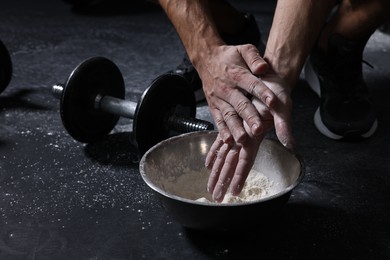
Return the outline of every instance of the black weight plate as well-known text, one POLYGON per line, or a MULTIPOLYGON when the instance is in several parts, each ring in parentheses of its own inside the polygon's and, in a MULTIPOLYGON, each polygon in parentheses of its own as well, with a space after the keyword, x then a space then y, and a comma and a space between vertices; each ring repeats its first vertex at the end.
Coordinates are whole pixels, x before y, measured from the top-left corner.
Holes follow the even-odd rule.
POLYGON ((9 52, 8 51, 6 47, 3 43, 4 42, 0 41, 0 93, 7 87, 11 79, 12 75, 12 63, 9 52))
POLYGON ((182 76, 175 74, 163 74, 154 80, 143 94, 136 108, 133 124, 133 133, 138 146, 139 153, 143 154, 154 145, 161 141, 170 137, 171 132, 166 126, 165 121, 169 115, 173 114, 188 117, 195 117, 196 113, 196 101, 190 85, 182 76))
POLYGON ((77 140, 85 143, 94 142, 100 140, 111 132, 119 119, 119 116, 113 115, 98 111, 94 107, 94 103, 97 95, 108 96, 124 99, 125 95, 125 87, 122 75, 118 67, 111 61, 103 57, 94 57, 86 60, 76 67, 67 80, 61 100, 61 117, 65 128, 72 137, 77 140))

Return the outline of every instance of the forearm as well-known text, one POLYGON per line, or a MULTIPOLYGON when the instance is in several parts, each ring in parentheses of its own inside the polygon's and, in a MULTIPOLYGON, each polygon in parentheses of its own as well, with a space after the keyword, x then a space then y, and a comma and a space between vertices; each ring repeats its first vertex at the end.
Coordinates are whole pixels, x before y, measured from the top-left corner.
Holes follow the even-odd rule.
POLYGON ((269 64, 272 70, 284 79, 288 86, 290 91, 296 83, 304 63, 317 38, 320 31, 327 17, 334 5, 334 1, 324 0, 278 0, 273 22, 270 32, 264 57, 269 64))
POLYGON ((203 0, 159 0, 160 5, 164 10, 174 26, 185 48, 190 59, 196 68, 197 63, 208 55, 208 52, 216 46, 224 44, 220 36, 213 18, 212 15, 209 1, 203 0))

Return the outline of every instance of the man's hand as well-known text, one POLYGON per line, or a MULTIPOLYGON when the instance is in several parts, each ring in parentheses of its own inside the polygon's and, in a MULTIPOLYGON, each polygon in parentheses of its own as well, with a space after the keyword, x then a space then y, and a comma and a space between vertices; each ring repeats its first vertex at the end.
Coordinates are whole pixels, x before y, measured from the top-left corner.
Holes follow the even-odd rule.
POLYGON ((267 72, 268 66, 259 54, 258 49, 252 45, 248 44, 244 45, 233 46, 221 45, 210 50, 207 57, 198 58, 194 60, 194 65, 197 69, 202 81, 203 87, 210 111, 213 117, 220 134, 220 138, 225 143, 244 143, 249 134, 256 136, 260 136, 264 131, 262 120, 257 110, 250 100, 252 96, 258 99, 269 108, 272 108, 277 98, 278 97, 257 77, 267 72), (244 128, 243 122, 247 124, 247 132, 244 128))
POLYGON ((287 87, 283 80, 275 74, 270 73, 262 77, 262 81, 275 95, 277 99, 273 109, 269 109, 263 102, 255 98, 252 99, 252 103, 260 116, 264 132, 259 135, 252 135, 248 125, 244 122, 244 127, 248 134, 248 138, 244 142, 231 144, 223 142, 220 133, 212 146, 206 159, 206 165, 211 171, 207 187, 208 191, 213 194, 213 199, 219 202, 222 201, 229 187, 233 195, 237 195, 241 192, 242 188, 255 160, 260 144, 264 137, 266 132, 274 127, 278 138, 280 142, 291 149, 294 143, 291 128, 291 111, 292 105, 289 92, 287 87))

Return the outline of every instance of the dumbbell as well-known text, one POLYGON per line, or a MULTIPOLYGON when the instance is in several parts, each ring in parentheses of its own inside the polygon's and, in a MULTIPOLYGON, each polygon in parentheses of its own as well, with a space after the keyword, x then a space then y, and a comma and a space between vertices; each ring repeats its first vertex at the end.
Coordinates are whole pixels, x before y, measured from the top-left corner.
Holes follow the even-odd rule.
POLYGON ((213 123, 202 120, 196 119, 196 104, 194 95, 188 82, 182 76, 175 74, 164 74, 154 79, 142 95, 138 103, 125 100, 125 86, 123 77, 118 67, 111 61, 104 57, 93 57, 82 62, 72 72, 64 85, 54 85, 52 89, 53 95, 60 99, 60 113, 63 124, 69 134, 75 139, 81 142, 88 143, 99 141, 111 132, 121 117, 133 119, 133 133, 136 144, 140 153, 144 153, 155 144, 173 135, 194 131, 210 130, 214 129, 213 123))
POLYGON ((11 79, 12 75, 12 64, 9 52, 3 42, 0 39, 0 93, 7 87, 11 79))

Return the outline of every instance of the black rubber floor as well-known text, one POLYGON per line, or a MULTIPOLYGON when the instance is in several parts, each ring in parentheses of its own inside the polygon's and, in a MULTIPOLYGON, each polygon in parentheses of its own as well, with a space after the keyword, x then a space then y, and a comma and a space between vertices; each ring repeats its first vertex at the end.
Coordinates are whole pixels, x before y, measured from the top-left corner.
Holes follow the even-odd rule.
MULTIPOLYGON (((74 141, 64 129, 59 112, 59 101, 51 95, 51 85, 65 82, 72 69, 83 60, 92 56, 104 56, 117 63, 125 78, 127 100, 137 101, 152 80, 159 75, 171 69, 180 62, 184 50, 173 28, 162 11, 151 5, 137 2, 99 7, 71 9, 70 5, 58 0, 26 1, 2 0, 0 4, 0 38, 10 51, 13 67, 12 81, 0 97, 0 259, 234 259, 390 259, 390 102, 390 36, 378 31, 369 41, 364 57, 374 68, 364 67, 364 73, 378 113, 379 129, 371 139, 356 143, 335 142, 321 135, 313 125, 313 116, 319 101, 302 79, 294 93, 294 130, 298 144, 298 151, 305 163, 306 175, 303 181, 295 190, 281 217, 267 224, 267 229, 232 235, 207 234, 184 229, 161 207, 158 200, 142 181, 138 168, 139 156, 129 137, 132 131, 132 120, 120 119, 111 135, 101 141, 87 145, 74 141)), ((233 1, 241 10, 253 12, 266 39, 272 19, 273 1, 233 1)), ((197 117, 211 121, 206 104, 198 104, 197 117)))

